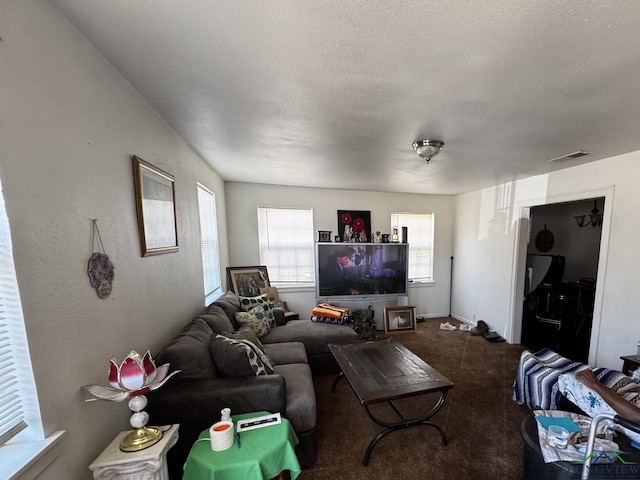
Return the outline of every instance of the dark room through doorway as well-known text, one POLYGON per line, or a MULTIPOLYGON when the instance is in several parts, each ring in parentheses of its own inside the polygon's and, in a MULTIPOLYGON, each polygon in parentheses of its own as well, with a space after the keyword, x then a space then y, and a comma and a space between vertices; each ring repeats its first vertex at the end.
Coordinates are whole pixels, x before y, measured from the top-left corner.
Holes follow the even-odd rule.
POLYGON ((572 360, 588 362, 602 228, 602 216, 604 209, 604 196, 592 199, 530 207, 530 231, 525 271, 521 272, 525 279, 521 345, 534 352, 547 347, 572 360))

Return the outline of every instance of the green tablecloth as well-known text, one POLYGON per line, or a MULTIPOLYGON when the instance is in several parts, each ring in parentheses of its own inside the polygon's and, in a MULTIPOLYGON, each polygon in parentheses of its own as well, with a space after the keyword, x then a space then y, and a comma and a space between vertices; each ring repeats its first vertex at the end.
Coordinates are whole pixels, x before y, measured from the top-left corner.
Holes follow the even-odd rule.
MULTIPOLYGON (((282 418, 283 423, 241 432, 241 447, 237 448, 236 444, 224 451, 213 451, 210 444, 208 428, 200 434, 189 455, 182 480, 267 480, 275 478, 284 470, 290 470, 291 480, 295 480, 299 476, 301 469, 293 448, 298 444, 298 439, 288 419, 282 418)), ((263 411, 231 416, 236 426, 238 420, 266 415, 270 413, 263 411)))

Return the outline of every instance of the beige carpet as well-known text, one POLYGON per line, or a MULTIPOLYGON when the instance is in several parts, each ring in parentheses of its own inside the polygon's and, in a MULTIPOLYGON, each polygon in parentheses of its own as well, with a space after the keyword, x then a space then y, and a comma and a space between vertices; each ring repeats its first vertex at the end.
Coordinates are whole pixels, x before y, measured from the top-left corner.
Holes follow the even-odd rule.
MULTIPOLYGON (((350 479, 467 479, 518 479, 522 477, 522 444, 519 430, 521 422, 529 413, 528 409, 512 402, 512 386, 522 346, 488 342, 481 336, 473 336, 468 332, 439 330, 440 323, 446 321, 456 325, 460 323, 450 318, 426 320, 418 325, 418 331, 394 335, 394 340, 400 342, 447 377, 455 384, 442 408, 432 420, 443 429, 448 439, 448 445, 443 447, 437 429, 424 426, 394 432, 383 438, 374 449, 368 466, 362 466, 362 460, 368 443, 382 429, 370 420, 345 379, 339 381, 336 393, 329 392, 335 376, 316 377, 314 381, 318 406, 317 434, 318 452, 316 464, 299 475, 299 480, 350 479)), ((426 412, 437 399, 438 395, 427 395, 399 401, 400 408, 412 412, 426 412)), ((376 411, 383 412, 391 420, 396 419, 387 404, 376 405, 376 411)))

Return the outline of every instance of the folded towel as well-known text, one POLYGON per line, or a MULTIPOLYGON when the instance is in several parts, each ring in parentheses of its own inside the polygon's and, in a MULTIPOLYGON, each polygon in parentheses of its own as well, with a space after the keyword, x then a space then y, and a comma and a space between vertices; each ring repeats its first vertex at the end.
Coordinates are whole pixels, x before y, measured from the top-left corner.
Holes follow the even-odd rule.
POLYGON ((339 319, 344 317, 349 316, 349 309, 345 308, 337 307, 326 303, 322 303, 312 309, 312 315, 319 317, 327 317, 339 319))

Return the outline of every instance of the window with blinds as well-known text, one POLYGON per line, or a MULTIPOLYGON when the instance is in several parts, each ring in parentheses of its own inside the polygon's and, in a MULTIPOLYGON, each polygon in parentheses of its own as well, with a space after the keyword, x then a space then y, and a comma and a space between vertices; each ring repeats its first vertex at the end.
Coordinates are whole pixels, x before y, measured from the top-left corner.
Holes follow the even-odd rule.
POLYGON ((262 265, 267 267, 270 282, 272 286, 291 286, 298 285, 311 286, 315 285, 314 259, 313 209, 271 208, 258 207, 258 224, 260 259, 262 265))
POLYGON ((219 255, 219 247, 217 229, 215 194, 200 184, 197 185, 200 223, 201 243, 201 251, 202 257, 205 301, 205 305, 212 303, 221 293, 221 281, 219 255))
POLYGON ((403 227, 408 227, 409 258, 409 279, 415 282, 428 282, 433 281, 433 249, 434 227, 434 215, 421 213, 391 213, 391 228, 397 227, 400 233, 403 227))
POLYGON ((43 438, 38 401, 29 352, 19 291, 15 271, 10 230, 3 197, 0 194, 0 447, 22 432, 21 439, 37 440, 43 438))

